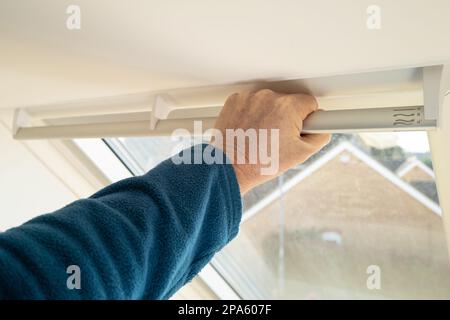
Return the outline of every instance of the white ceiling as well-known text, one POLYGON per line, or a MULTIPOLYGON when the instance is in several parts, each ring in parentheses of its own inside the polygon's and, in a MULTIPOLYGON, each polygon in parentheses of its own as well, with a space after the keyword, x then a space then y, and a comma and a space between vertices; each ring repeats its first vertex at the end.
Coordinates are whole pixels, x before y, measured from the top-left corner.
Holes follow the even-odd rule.
POLYGON ((267 79, 289 79, 409 66, 425 65, 450 60, 450 0, 327 0, 234 0, 224 1, 202 0, 180 1, 130 0, 115 1, 107 0, 38 0, 0 0, 0 108, 23 106, 143 91, 267 79), (81 8, 81 31, 66 30, 66 9, 69 4, 78 4, 81 8), (366 26, 366 7, 375 3, 381 7, 381 30, 369 30, 366 26))

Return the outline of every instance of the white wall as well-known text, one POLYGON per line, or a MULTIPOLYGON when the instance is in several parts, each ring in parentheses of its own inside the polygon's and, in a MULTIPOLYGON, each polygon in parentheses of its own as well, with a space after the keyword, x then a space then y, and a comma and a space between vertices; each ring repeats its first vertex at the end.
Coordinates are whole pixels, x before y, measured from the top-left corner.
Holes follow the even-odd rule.
POLYGON ((23 143, 13 140, 8 129, 0 122, 0 232, 18 225, 34 217, 43 213, 50 212, 76 199, 76 195, 42 163, 30 152, 23 143))
POLYGON ((172 88, 229 83, 259 79, 284 79, 307 78, 332 74, 344 74, 357 71, 427 64, 449 59, 450 0, 299 0, 189 1, 145 0, 123 1, 97 0, 38 0, 0 0, 0 109, 144 91, 163 90, 172 88), (81 7, 81 30, 71 31, 66 28, 66 6, 76 3, 81 7), (381 11, 381 30, 369 30, 366 26, 368 5, 379 4, 381 11))

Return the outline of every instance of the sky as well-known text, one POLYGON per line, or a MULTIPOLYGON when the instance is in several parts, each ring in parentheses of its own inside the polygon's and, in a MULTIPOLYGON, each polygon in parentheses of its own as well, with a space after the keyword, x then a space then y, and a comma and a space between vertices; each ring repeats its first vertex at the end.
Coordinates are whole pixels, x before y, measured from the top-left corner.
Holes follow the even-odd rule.
POLYGON ((395 133, 397 136, 397 141, 398 145, 402 147, 405 151, 410 152, 429 152, 429 148, 428 139, 426 132, 421 131, 419 132, 399 132, 395 133))
POLYGON ((416 153, 429 152, 428 140, 427 135, 425 131, 418 131, 410 132, 405 131, 401 132, 380 132, 360 133, 359 135, 367 145, 380 149, 393 147, 396 146, 400 146, 403 150, 407 152, 416 153))

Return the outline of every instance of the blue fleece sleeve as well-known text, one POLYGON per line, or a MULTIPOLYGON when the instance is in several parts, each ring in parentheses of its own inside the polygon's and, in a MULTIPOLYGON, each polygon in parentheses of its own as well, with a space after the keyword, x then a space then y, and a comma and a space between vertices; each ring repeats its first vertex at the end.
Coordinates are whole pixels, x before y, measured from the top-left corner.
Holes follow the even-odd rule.
MULTIPOLYGON (((40 216, 20 226, 0 234, 0 299, 166 299, 194 277, 211 258, 237 234, 241 217, 241 202, 239 188, 232 166, 228 164, 175 164, 169 159, 144 175, 123 180, 106 187, 89 198, 77 201, 53 213, 40 216), (81 288, 74 287, 78 280, 81 288)), ((224 157, 220 149, 215 149, 216 153, 224 157)))

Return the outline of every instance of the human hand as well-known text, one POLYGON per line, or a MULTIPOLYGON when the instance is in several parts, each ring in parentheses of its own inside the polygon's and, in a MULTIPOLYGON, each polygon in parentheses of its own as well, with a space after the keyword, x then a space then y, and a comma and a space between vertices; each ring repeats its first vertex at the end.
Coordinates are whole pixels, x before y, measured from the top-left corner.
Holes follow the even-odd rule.
POLYGON ((312 95, 302 94, 285 94, 277 93, 267 89, 243 92, 229 96, 215 124, 215 129, 220 131, 223 137, 222 141, 213 138, 211 144, 223 150, 232 162, 242 195, 252 188, 281 174, 290 168, 303 162, 318 151, 330 141, 330 134, 301 134, 303 122, 308 115, 318 110, 317 100, 312 95), (267 157, 270 153, 270 165, 273 170, 267 170, 267 157), (227 131, 240 132, 240 139, 238 134, 233 136, 227 135, 227 131), (262 136, 263 132, 267 132, 267 140, 262 136), (251 131, 256 132, 256 140, 254 137, 251 131), (247 133, 242 140, 242 133, 247 133))

